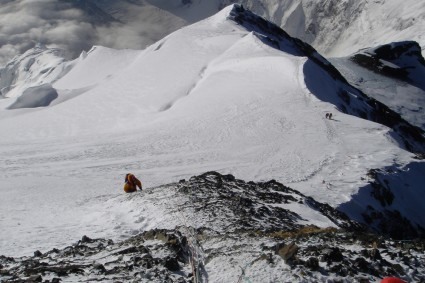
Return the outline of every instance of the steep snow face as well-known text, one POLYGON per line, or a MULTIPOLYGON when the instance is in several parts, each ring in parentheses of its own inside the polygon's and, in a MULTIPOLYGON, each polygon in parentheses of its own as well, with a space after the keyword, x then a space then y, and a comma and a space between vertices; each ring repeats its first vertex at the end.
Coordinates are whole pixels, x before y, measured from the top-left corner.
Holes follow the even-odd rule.
POLYGON ((251 10, 279 25, 292 36, 299 38, 311 44, 323 54, 333 57, 347 56, 363 48, 389 43, 394 41, 415 40, 424 48, 425 44, 425 37, 422 30, 425 25, 425 2, 418 0, 409 0, 405 1, 391 0, 360 1, 344 0, 319 1, 311 0, 243 0, 237 1, 227 0, 228 3, 233 2, 242 3, 251 10))
MULTIPOLYGON (((368 183, 364 177, 369 169, 390 166, 401 169, 412 161, 412 154, 400 148, 393 132, 387 127, 337 111, 342 99, 337 94, 343 89, 351 104, 345 103, 347 112, 373 107, 360 101, 359 92, 335 78, 333 73, 322 66, 331 66, 314 51, 315 60, 303 56, 302 43, 283 38, 279 41, 267 34, 261 21, 243 22, 244 17, 256 18, 237 7, 228 7, 213 17, 175 32, 142 51, 123 50, 117 51, 98 47, 74 62, 74 68, 63 77, 51 84, 59 96, 44 107, 9 109, 17 98, 0 99, 0 133, 0 161, 2 172, 0 179, 0 250, 6 254, 22 254, 57 245, 65 245, 84 234, 93 236, 126 237, 145 229, 143 219, 133 217, 140 208, 140 203, 132 201, 132 196, 122 196, 122 179, 129 171, 141 178, 145 188, 171 182, 211 170, 233 174, 238 178, 257 181, 275 179, 334 207, 351 201, 351 196, 368 183), (327 112, 333 112, 333 119, 324 118, 327 112)), ((346 211, 351 217, 360 217, 365 205, 359 202, 354 209, 346 211)), ((425 225, 421 217, 413 213, 403 215, 419 225, 425 225)), ((153 208, 148 213, 153 220, 148 225, 155 225, 155 201, 144 206, 153 208)), ((423 174, 413 180, 403 180, 412 187, 423 183, 423 174)), ((398 200, 398 206, 408 206, 408 197, 398 200)), ((424 196, 421 190, 414 197, 424 196)), ((273 27, 276 32, 284 34, 277 27, 273 27)), ((423 163, 418 162, 420 173, 423 163)))

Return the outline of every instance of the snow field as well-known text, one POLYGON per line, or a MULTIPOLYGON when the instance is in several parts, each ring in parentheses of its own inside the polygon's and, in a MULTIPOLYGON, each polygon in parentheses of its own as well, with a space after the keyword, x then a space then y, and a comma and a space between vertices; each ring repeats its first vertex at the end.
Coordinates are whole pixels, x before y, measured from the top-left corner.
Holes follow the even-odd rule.
MULTIPOLYGON (((275 179, 316 199, 335 207, 348 201, 366 181, 361 179, 369 169, 410 161, 410 154, 396 146, 387 135, 389 128, 338 112, 333 104, 319 100, 306 88, 306 75, 319 75, 323 93, 335 91, 333 79, 326 75, 304 73, 306 58, 296 57, 264 45, 255 33, 250 33, 227 19, 227 9, 214 17, 176 32, 142 51, 116 51, 98 47, 76 61, 73 70, 53 84, 62 102, 44 108, 5 110, 12 101, 0 101, 0 132, 7 134, 0 136, 0 163, 2 170, 0 177, 0 227, 0 254, 16 256, 67 244, 85 234, 90 237, 124 237, 148 229, 180 225, 175 215, 169 214, 173 194, 147 189, 143 194, 149 195, 146 200, 138 194, 123 196, 122 185, 125 174, 131 172, 140 177, 146 189, 212 170, 233 174, 239 179, 260 181, 275 179), (325 120, 325 113, 331 111, 335 120, 325 120)), ((323 219, 312 218, 312 222, 324 227, 323 219)))

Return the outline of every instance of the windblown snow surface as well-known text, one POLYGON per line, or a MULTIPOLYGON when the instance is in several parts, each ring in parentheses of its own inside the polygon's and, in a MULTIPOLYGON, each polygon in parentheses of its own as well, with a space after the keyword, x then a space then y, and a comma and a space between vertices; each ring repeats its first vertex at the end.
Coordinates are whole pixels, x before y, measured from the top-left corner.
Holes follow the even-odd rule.
MULTIPOLYGON (((421 161, 414 161, 413 154, 400 148, 388 127, 339 112, 334 104, 320 100, 315 93, 333 102, 338 85, 332 77, 305 57, 297 56, 293 46, 286 46, 284 52, 266 45, 260 34, 250 31, 227 18, 234 7, 229 7, 212 17, 173 33, 144 50, 115 50, 97 46, 73 62, 73 69, 50 85, 57 91, 57 98, 41 107, 9 107, 13 105, 35 105, 25 101, 27 94, 17 104, 17 96, 0 100, 0 195, 0 254, 18 256, 69 244, 84 235, 120 239, 153 228, 172 228, 183 223, 170 215, 168 210, 177 200, 167 202, 167 195, 158 195, 153 187, 213 170, 245 180, 265 181, 274 179, 324 203, 344 208, 351 218, 359 218, 366 204, 360 191, 368 182, 366 175, 369 169, 386 167, 405 172, 409 178, 390 180, 401 185, 393 205, 412 221, 423 227, 424 171, 421 161), (130 171, 142 180, 146 193, 144 199, 122 194, 123 177, 130 171), (318 80, 313 94, 305 83, 318 80), (333 120, 324 119, 327 112, 333 112, 333 120)), ((293 210, 318 227, 334 226, 329 220, 295 205, 293 210)))

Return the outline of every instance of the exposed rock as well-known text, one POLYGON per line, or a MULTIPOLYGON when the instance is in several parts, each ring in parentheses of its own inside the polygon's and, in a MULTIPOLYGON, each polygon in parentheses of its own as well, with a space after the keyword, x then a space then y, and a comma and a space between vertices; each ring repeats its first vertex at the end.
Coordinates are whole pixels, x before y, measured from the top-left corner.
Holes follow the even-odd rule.
POLYGON ((29 282, 42 282, 43 280, 41 275, 34 275, 30 276, 27 280, 29 282))
POLYGON ((364 220, 372 230, 373 228, 380 233, 397 239, 413 239, 425 236, 425 228, 410 221, 396 209, 392 208, 392 205, 395 199, 393 189, 390 185, 385 176, 390 176, 393 172, 382 169, 370 169, 367 175, 370 181, 370 196, 379 201, 380 206, 376 206, 368 205, 366 209, 362 214, 364 220))
POLYGON ((100 273, 106 273, 107 271, 104 265, 99 263, 94 263, 93 266, 93 268, 99 270, 100 273))
POLYGON ((164 265, 168 270, 172 271, 176 271, 180 270, 180 267, 178 262, 176 258, 171 257, 167 257, 164 262, 164 265))
POLYGON ((317 270, 319 267, 319 260, 315 257, 311 257, 306 261, 305 266, 312 270, 317 270))
POLYGON ((421 48, 417 42, 411 41, 406 41, 404 42, 399 42, 383 45, 376 48, 365 49, 352 56, 353 61, 361 66, 381 74, 403 80, 421 86, 421 82, 417 82, 412 76, 411 73, 415 71, 423 74, 425 69, 425 61, 421 53, 421 48))
POLYGON ((354 267, 360 271, 360 272, 367 273, 367 272, 369 269, 369 264, 365 258, 363 257, 357 257, 354 261, 354 267))
MULTIPOLYGON (((78 278, 84 281, 88 278, 92 278, 96 281, 106 281, 123 282, 144 277, 151 277, 153 282, 184 282, 188 275, 180 270, 180 265, 177 261, 177 255, 174 249, 177 245, 184 251, 189 250, 185 241, 181 241, 182 237, 181 232, 160 230, 160 232, 154 230, 146 232, 147 238, 144 233, 117 244, 103 239, 91 239, 87 237, 73 245, 57 251, 53 258, 48 253, 28 258, 24 257, 11 260, 6 257, 0 257, 0 262, 5 269, 3 282, 42 282, 42 277, 51 282, 60 282, 61 278, 78 278), (144 245, 151 245, 151 240, 145 239, 156 234, 162 234, 174 239, 173 246, 166 243, 160 244, 155 242, 155 250, 162 250, 160 254, 169 255, 162 258, 154 258, 149 249, 144 245), (88 245, 82 245, 83 241, 88 245)), ((181 262, 186 266, 189 262, 181 262)))
POLYGON ((42 255, 42 253, 38 250, 34 252, 34 256, 37 257, 41 257, 42 255))
POLYGON ((343 256, 341 252, 338 247, 334 247, 336 248, 329 248, 324 250, 322 256, 322 261, 333 262, 339 262, 343 260, 343 256))
POLYGON ((181 205, 180 210, 197 213, 197 221, 204 219, 208 220, 210 226, 217 227, 226 231, 258 230, 264 233, 271 233, 278 230, 289 231, 298 230, 303 227, 298 222, 302 217, 289 208, 291 203, 301 203, 320 212, 341 228, 354 231, 366 229, 360 224, 351 220, 343 213, 326 204, 320 203, 274 180, 266 182, 247 182, 237 179, 231 175, 222 175, 216 172, 208 172, 201 175, 192 177, 186 182, 177 184, 177 191, 188 196, 187 202, 181 205), (285 204, 289 207, 275 205, 273 204, 285 204))
MULTIPOLYGON (((388 275, 400 276, 413 282, 419 282, 425 275, 425 245, 423 241, 408 242, 389 240, 372 235, 359 232, 350 232, 327 230, 313 233, 300 230, 291 234, 280 233, 268 234, 257 234, 246 231, 236 231, 225 233, 219 233, 206 229, 194 230, 196 238, 201 239, 196 245, 204 247, 205 263, 217 258, 221 261, 229 260, 229 253, 235 252, 242 255, 243 262, 252 261, 246 267, 245 276, 252 265, 258 265, 266 267, 286 262, 291 269, 285 271, 284 278, 293 278, 291 282, 301 282, 296 274, 304 273, 309 282, 320 282, 324 276, 331 276, 335 282, 364 282, 366 278, 376 280, 388 275), (259 256, 255 256, 256 246, 261 247, 259 256), (319 264, 319 257, 327 263, 324 265, 319 264), (285 235, 284 242, 278 235, 285 235), (229 239, 236 239, 233 244, 229 239), (272 253, 266 251, 276 251, 272 253)), ((77 248, 81 243, 59 250, 53 258, 46 253, 39 257, 12 258, 0 256, 2 282, 39 282, 41 277, 46 282, 58 282, 72 278, 78 281, 102 281, 125 282, 147 280, 151 282, 192 282, 193 276, 189 259, 194 247, 189 247, 181 231, 177 230, 150 230, 116 244, 103 239, 94 239, 81 254, 72 255, 68 250, 77 248), (158 241, 155 236, 164 239, 158 241), (165 256, 158 257, 159 253, 165 256)))
POLYGON ((266 280, 279 281, 282 277, 289 282, 325 282, 330 278, 335 282, 364 282, 368 280, 376 281, 387 275, 401 276, 412 282, 421 282, 425 276, 425 240, 398 241, 376 234, 366 233, 360 225, 328 205, 317 202, 275 181, 255 183, 241 181, 230 175, 222 175, 216 172, 209 172, 169 186, 183 197, 178 202, 178 212, 194 218, 189 222, 198 226, 178 226, 172 229, 156 229, 148 230, 120 242, 103 239, 92 239, 86 236, 73 245, 60 249, 53 249, 45 253, 36 253, 30 257, 15 258, 0 256, 0 274, 2 282, 32 282, 41 277, 44 282, 74 281, 123 282, 182 282, 207 281, 210 272, 222 272, 216 268, 226 266, 228 274, 238 274, 240 280, 247 278, 252 282, 264 282, 264 273, 273 276, 266 280), (341 227, 322 228, 300 224, 298 214, 285 207, 304 204, 320 213, 341 227), (275 268, 286 264, 284 269, 275 268))
POLYGON ((84 235, 81 240, 81 243, 92 243, 93 241, 93 240, 85 235, 84 235))
POLYGON ((286 263, 287 262, 293 258, 296 254, 299 248, 298 247, 295 243, 291 243, 288 245, 286 245, 279 249, 277 252, 283 259, 286 263))

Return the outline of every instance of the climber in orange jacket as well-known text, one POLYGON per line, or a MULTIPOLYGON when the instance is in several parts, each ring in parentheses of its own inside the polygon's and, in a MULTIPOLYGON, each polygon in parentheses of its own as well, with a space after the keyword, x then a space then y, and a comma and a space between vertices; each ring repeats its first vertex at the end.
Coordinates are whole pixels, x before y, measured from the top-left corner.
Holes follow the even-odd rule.
POLYGON ((133 174, 129 173, 125 175, 125 179, 124 190, 126 193, 131 193, 137 191, 137 187, 141 190, 142 190, 142 186, 141 181, 136 178, 133 174))

